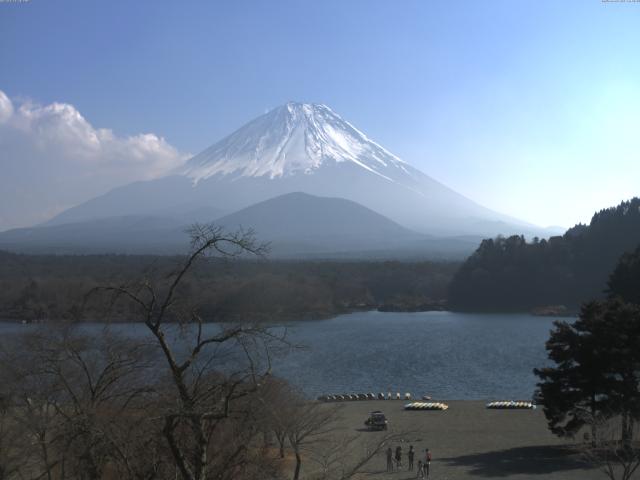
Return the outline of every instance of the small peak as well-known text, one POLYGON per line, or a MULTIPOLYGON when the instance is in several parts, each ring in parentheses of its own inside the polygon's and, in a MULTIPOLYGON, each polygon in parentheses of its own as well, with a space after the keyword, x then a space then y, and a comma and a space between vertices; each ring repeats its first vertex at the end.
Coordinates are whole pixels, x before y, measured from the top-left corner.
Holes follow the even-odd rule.
POLYGON ((293 101, 289 101, 280 108, 286 108, 290 112, 299 111, 303 111, 310 112, 320 110, 330 110, 326 105, 318 103, 302 102, 293 101))
POLYGON ((289 101, 284 105, 291 108, 298 108, 306 106, 314 106, 315 104, 308 102, 289 101))
POLYGON ((301 106, 305 105, 305 103, 303 102, 291 101, 289 101, 284 105, 288 108, 298 108, 301 106))
POLYGON ((290 113, 292 113, 304 110, 304 106, 305 104, 298 102, 292 102, 290 101, 285 104, 284 108, 290 113))

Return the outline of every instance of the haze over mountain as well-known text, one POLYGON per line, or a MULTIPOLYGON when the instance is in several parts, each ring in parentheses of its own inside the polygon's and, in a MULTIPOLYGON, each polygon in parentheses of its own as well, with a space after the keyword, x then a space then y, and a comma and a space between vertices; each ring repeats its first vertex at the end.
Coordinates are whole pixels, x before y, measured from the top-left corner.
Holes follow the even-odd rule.
MULTIPOLYGON (((468 255, 477 245, 479 238, 452 238, 442 239, 414 232, 365 207, 346 199, 318 197, 298 192, 282 195, 250 206, 220 218, 215 217, 215 223, 229 230, 253 229, 260 241, 270 242, 270 257, 306 258, 313 257, 334 258, 413 258, 420 257, 455 259, 468 255)), ((180 219, 166 216, 130 215, 13 230, 0 233, 0 248, 29 253, 140 253, 167 254, 184 253, 189 246, 188 228, 193 221, 203 220, 195 215, 188 219, 180 219)), ((205 211, 197 214, 216 213, 205 211)))
POLYGON ((338 198, 323 198, 297 192, 284 195, 261 202, 224 217, 217 219, 216 223, 230 230, 241 228, 254 228, 259 238, 271 242, 271 254, 277 256, 328 256, 333 257, 346 255, 370 257, 374 256, 397 257, 424 256, 427 252, 430 257, 460 258, 470 253, 477 243, 477 239, 464 238, 448 239, 444 243, 438 238, 414 232, 355 202, 338 198))
POLYGON ((55 225, 15 229, 0 233, 0 249, 23 253, 88 254, 107 253, 130 254, 138 253, 155 254, 168 254, 183 253, 188 246, 188 238, 185 232, 186 224, 174 218, 145 215, 128 215, 88 220, 55 225))
POLYGON ((410 229, 423 233, 438 235, 478 235, 489 236, 512 233, 541 233, 538 228, 483 207, 441 184, 392 154, 324 105, 296 103, 288 103, 259 117, 194 157, 173 174, 156 180, 132 183, 63 212, 48 223, 52 225, 126 215, 157 215, 168 209, 174 212, 193 208, 212 207, 230 213, 273 197, 292 192, 302 192, 318 196, 344 198, 358 203, 410 229))

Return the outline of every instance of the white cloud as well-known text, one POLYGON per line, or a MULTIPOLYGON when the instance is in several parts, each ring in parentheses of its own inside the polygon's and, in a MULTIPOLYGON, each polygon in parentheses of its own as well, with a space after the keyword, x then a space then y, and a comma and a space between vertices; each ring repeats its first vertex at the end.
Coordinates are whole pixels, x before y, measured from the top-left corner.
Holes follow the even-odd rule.
POLYGON ((7 97, 5 93, 0 90, 0 124, 5 122, 12 117, 13 113, 13 106, 11 100, 7 97))
POLYGON ((15 104, 0 89, 0 230, 21 226, 31 225, 44 221, 65 209, 101 194, 117 186, 135 181, 152 179, 166 174, 183 163, 190 156, 178 151, 163 138, 151 133, 128 136, 119 136, 109 129, 94 128, 73 105, 61 103, 41 105, 27 101, 15 104))

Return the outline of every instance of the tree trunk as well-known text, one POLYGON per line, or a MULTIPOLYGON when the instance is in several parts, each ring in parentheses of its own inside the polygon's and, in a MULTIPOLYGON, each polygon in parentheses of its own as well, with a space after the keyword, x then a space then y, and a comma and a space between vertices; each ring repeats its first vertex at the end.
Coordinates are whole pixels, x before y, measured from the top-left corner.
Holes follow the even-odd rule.
POLYGON ((278 432, 276 432, 275 435, 278 442, 279 448, 279 454, 281 459, 285 458, 284 446, 286 438, 285 434, 281 434, 278 432))
POLYGON ((197 476, 198 480, 206 480, 208 461, 207 450, 208 444, 206 435, 205 430, 204 420, 202 418, 198 418, 198 420, 194 426, 195 428, 196 438, 198 445, 199 452, 198 461, 198 472, 197 476))
POLYGON ((298 452, 297 448, 295 452, 296 464, 294 472, 293 480, 298 480, 299 478, 300 471, 301 467, 301 457, 299 451, 298 452))
POLYGON ((631 448, 631 430, 633 424, 629 414, 626 412, 624 412, 621 417, 622 425, 621 439, 623 447, 625 450, 625 454, 628 449, 631 448))
POLYGON ((591 426, 590 424, 591 429, 591 446, 595 448, 597 441, 597 413, 595 395, 591 395, 591 426))
POLYGON ((183 480, 196 480, 189 467, 177 440, 174 435, 174 429, 175 427, 173 419, 169 417, 165 417, 165 424, 163 429, 163 433, 171 451, 177 467, 179 470, 183 480))
POLYGON ((51 467, 49 463, 49 458, 47 445, 46 445, 45 441, 46 432, 45 434, 41 434, 40 443, 41 448, 44 462, 46 470, 47 478, 48 480, 52 480, 51 469, 51 467))

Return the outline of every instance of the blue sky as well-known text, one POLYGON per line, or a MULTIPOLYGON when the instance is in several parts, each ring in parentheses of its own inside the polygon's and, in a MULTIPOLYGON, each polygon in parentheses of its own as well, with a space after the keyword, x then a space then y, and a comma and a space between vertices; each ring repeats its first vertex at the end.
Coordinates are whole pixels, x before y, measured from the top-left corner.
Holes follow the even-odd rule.
MULTIPOLYGON (((290 100, 324 103, 397 155, 439 180, 484 205, 541 225, 568 225, 588 220, 594 211, 640 193, 640 3, 614 3, 595 0, 565 1, 283 1, 224 1, 208 2, 31 0, 26 3, 0 3, 0 88, 17 108, 21 103, 69 103, 95 128, 107 128, 123 138, 150 131, 181 152, 196 153, 268 109, 290 100)), ((114 182, 127 180, 121 175, 114 182)))

